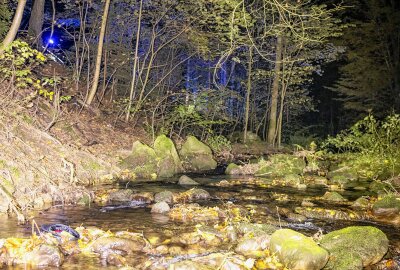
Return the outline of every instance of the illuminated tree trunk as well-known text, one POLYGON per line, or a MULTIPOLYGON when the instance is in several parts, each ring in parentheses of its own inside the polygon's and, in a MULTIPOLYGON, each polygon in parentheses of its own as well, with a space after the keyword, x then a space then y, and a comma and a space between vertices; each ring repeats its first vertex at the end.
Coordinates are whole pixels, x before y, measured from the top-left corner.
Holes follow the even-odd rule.
POLYGON ((274 74, 275 74, 271 91, 271 103, 269 119, 269 123, 267 140, 270 145, 275 146, 276 139, 277 135, 277 113, 279 92, 280 80, 280 72, 282 64, 282 37, 278 35, 276 46, 276 58, 275 63, 274 74))
POLYGON ((253 48, 251 47, 250 46, 249 51, 248 68, 247 73, 248 71, 247 86, 246 96, 245 111, 244 132, 243 139, 244 143, 246 142, 247 138, 247 134, 249 118, 250 104, 251 84, 252 63, 252 52, 253 48))
POLYGON ((109 10, 110 4, 110 0, 106 0, 105 4, 104 11, 102 18, 102 22, 99 39, 99 43, 98 45, 96 61, 92 87, 85 104, 89 105, 92 103, 94 98, 96 94, 99 81, 100 73, 102 58, 103 50, 104 38, 106 30, 107 21, 109 10))
POLYGON ((132 79, 130 93, 128 106, 126 114, 126 119, 124 120, 128 121, 129 120, 132 106, 133 96, 135 91, 137 74, 138 54, 138 50, 140 38, 141 24, 142 14, 142 10, 143 0, 140 1, 139 13, 138 22, 138 26, 136 34, 135 54, 134 57, 134 64, 132 74, 132 79))
POLYGON ((45 0, 35 0, 33 4, 33 5, 30 17, 29 24, 28 32, 32 34, 36 39, 36 43, 40 49, 43 43, 42 40, 42 30, 44 18, 44 8, 45 0))
POLYGON ((3 53, 4 49, 11 44, 14 40, 18 31, 22 18, 24 9, 26 4, 26 0, 18 0, 18 4, 13 20, 12 24, 5 38, 2 43, 0 50, 0 54, 3 53))

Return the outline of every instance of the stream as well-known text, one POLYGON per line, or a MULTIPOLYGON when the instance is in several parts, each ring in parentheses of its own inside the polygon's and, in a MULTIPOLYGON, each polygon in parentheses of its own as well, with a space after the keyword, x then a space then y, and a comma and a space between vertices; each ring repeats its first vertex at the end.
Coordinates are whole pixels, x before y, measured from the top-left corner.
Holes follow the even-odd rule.
MULTIPOLYGON (((377 227, 385 232, 390 241, 391 248, 400 246, 400 228, 393 225, 379 223, 371 221, 348 221, 328 219, 308 219, 303 222, 290 222, 279 215, 279 209, 286 208, 292 210, 300 205, 304 199, 311 201, 321 208, 336 209, 349 208, 346 205, 319 201, 317 198, 322 196, 328 189, 320 187, 311 187, 303 190, 287 187, 260 187, 244 183, 239 185, 224 187, 214 186, 214 184, 222 180, 231 181, 239 177, 191 175, 192 179, 202 184, 198 187, 207 190, 211 195, 212 199, 198 203, 204 206, 216 206, 231 202, 256 211, 252 216, 253 222, 268 223, 273 219, 274 225, 293 229, 309 236, 319 232, 325 233, 353 225, 368 225, 377 227)), ((38 225, 56 223, 66 224, 74 228, 80 226, 88 227, 95 226, 104 230, 119 231, 127 231, 143 233, 147 237, 154 235, 178 235, 183 232, 193 230, 194 223, 183 223, 170 220, 167 215, 154 214, 150 213, 150 207, 145 205, 133 207, 129 207, 122 205, 110 205, 104 206, 94 205, 89 206, 55 206, 43 211, 33 212, 34 220, 38 225)), ((149 192, 156 193, 162 191, 182 192, 191 188, 176 185, 177 177, 165 181, 149 182, 128 182, 120 183, 117 187, 133 189, 138 192, 149 192)), ((119 269, 115 267, 102 265, 97 257, 77 255, 67 258, 61 268, 66 269, 119 269)), ((32 229, 31 223, 24 225, 17 226, 14 218, 1 218, 0 223, 0 238, 15 237, 27 237, 31 235, 32 229)), ((350 202, 362 196, 371 195, 365 190, 352 190, 339 192, 350 202)), ((6 269, 28 269, 24 266, 14 266, 6 269)), ((138 260, 146 260, 144 253, 142 258, 134 258, 138 260)))

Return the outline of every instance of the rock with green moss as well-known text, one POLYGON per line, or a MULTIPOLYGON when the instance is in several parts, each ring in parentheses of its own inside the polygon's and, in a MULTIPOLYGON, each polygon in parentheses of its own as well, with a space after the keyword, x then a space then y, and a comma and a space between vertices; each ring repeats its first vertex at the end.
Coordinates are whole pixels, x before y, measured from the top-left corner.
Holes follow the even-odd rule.
POLYGON ((373 212, 374 214, 380 216, 387 216, 396 215, 400 213, 400 197, 393 194, 389 194, 381 198, 381 199, 374 203, 373 208, 372 206, 373 212))
POLYGON ((158 169, 157 165, 158 161, 156 153, 152 148, 144 144, 139 141, 133 142, 132 150, 131 154, 126 157, 120 161, 120 166, 122 169, 126 169, 134 172, 137 177, 141 178, 145 178, 152 179, 152 175, 157 173, 158 169))
POLYGON ((323 268, 328 261, 329 255, 326 250, 318 246, 318 244, 311 239, 298 232, 288 229, 281 229, 272 234, 270 241, 270 251, 278 256, 279 260, 290 269, 303 270, 318 270, 323 268))
POLYGON ((278 154, 270 157, 268 162, 260 162, 260 169, 254 174, 259 176, 282 177, 286 175, 301 175, 306 165, 304 160, 302 158, 291 155, 285 154, 278 154))
POLYGON ((193 136, 188 136, 180 151, 180 155, 186 169, 190 171, 203 171, 214 170, 217 165, 216 161, 213 159, 212 150, 205 144, 201 142, 193 136))
POLYGON ((379 262, 387 252, 389 242, 385 234, 380 230, 374 227, 368 226, 352 226, 326 234, 320 241, 320 245, 330 252, 330 257, 328 262, 324 269, 341 270, 356 270, 379 262))
POLYGON ((182 172, 183 171, 182 164, 174 144, 172 140, 164 135, 159 135, 154 142, 154 150, 157 156, 158 160, 158 176, 163 177, 171 177, 182 172))
POLYGON ((225 174, 230 175, 240 174, 240 169, 239 165, 232 163, 230 163, 227 167, 225 171, 225 174))
POLYGON ((340 194, 334 191, 332 192, 327 192, 323 195, 322 199, 327 201, 340 202, 346 201, 346 199, 340 194))
POLYGON ((357 181, 359 178, 356 169, 349 166, 341 165, 338 169, 328 172, 327 177, 329 179, 329 183, 332 184, 336 184, 340 186, 344 186, 349 184, 349 183, 353 181, 357 181))

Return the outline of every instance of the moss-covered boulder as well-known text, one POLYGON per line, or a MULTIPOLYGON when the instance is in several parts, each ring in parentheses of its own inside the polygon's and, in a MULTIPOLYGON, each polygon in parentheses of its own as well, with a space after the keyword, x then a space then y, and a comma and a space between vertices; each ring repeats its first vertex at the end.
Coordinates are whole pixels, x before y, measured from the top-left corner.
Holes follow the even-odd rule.
POLYGON ((373 212, 374 214, 380 216, 387 216, 396 215, 400 213, 400 197, 392 194, 382 197, 381 199, 374 203, 373 208, 372 206, 373 212))
POLYGON ((358 179, 357 171, 356 171, 352 168, 347 166, 343 166, 335 170, 328 172, 327 176, 330 184, 336 184, 343 187, 349 184, 350 182, 357 181, 358 179))
POLYGON ((182 172, 183 170, 180 159, 174 144, 172 140, 164 135, 159 135, 154 142, 154 150, 157 156, 158 160, 158 176, 163 177, 171 177, 175 175, 182 172))
POLYGON ((205 144, 199 141, 196 137, 192 136, 188 136, 180 151, 180 155, 186 169, 190 171, 201 171, 214 170, 217 165, 216 161, 213 159, 212 150, 205 144))
POLYGON ((385 234, 380 230, 374 227, 368 226, 352 226, 354 227, 349 227, 326 234, 320 241, 320 245, 330 252, 330 257, 328 262, 324 269, 341 270, 356 270, 379 262, 387 252, 389 242, 385 234))
POLYGON ((260 169, 254 175, 259 176, 282 177, 286 175, 298 175, 302 174, 304 169, 306 165, 304 160, 302 158, 291 155, 285 154, 278 154, 270 157, 267 163, 263 161, 260 165, 260 169))
POLYGON ((270 249, 272 253, 277 255, 280 261, 289 268, 295 270, 318 270, 323 268, 328 261, 329 255, 326 250, 318 246, 318 244, 311 239, 298 232, 288 229, 281 229, 272 234, 270 241, 270 249))
POLYGON ((158 169, 158 161, 156 152, 149 146, 144 144, 139 141, 134 141, 131 154, 121 160, 119 165, 122 169, 126 169, 134 172, 137 177, 142 178, 153 178, 153 175, 157 173, 158 169))

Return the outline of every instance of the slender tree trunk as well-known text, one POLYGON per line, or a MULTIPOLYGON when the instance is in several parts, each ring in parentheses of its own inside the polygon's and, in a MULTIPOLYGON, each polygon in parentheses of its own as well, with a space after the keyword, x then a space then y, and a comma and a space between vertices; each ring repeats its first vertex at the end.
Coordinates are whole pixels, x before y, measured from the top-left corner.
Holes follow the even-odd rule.
POLYGON ((36 43, 39 49, 42 45, 43 44, 42 37, 42 30, 44 19, 44 8, 45 0, 34 0, 34 1, 29 21, 29 25, 28 32, 32 34, 36 39, 36 43))
POLYGON ((280 72, 282 64, 282 37, 278 35, 277 39, 276 50, 276 54, 275 67, 274 72, 275 74, 271 91, 271 105, 269 119, 269 123, 267 140, 270 145, 274 146, 276 141, 277 123, 277 108, 279 95, 280 77, 280 72))
POLYGON ((247 72, 248 72, 247 81, 246 101, 245 106, 245 113, 243 139, 244 143, 246 143, 247 137, 247 133, 249 118, 250 103, 251 85, 252 62, 252 53, 253 47, 249 47, 248 69, 247 72))
POLYGON ((3 53, 5 48, 11 44, 14 40, 18 31, 22 18, 24 9, 27 1, 25 0, 18 0, 18 4, 13 20, 12 24, 6 36, 1 45, 0 50, 0 54, 2 54, 3 53))
POLYGON ((92 103, 96 93, 99 81, 100 73, 102 58, 104 39, 105 34, 106 30, 107 21, 109 10, 110 4, 110 0, 106 0, 105 4, 104 11, 102 18, 102 23, 100 33, 99 42, 98 46, 97 53, 95 68, 92 87, 89 93, 88 97, 85 104, 89 105, 92 103))
POLYGON ((132 74, 132 79, 130 93, 128 106, 126 114, 126 119, 124 120, 128 121, 129 120, 132 106, 133 96, 135 90, 136 84, 137 73, 138 55, 138 50, 140 38, 141 24, 142 14, 142 10, 143 0, 140 1, 140 2, 138 22, 138 28, 136 34, 135 54, 134 57, 134 64, 132 74))

